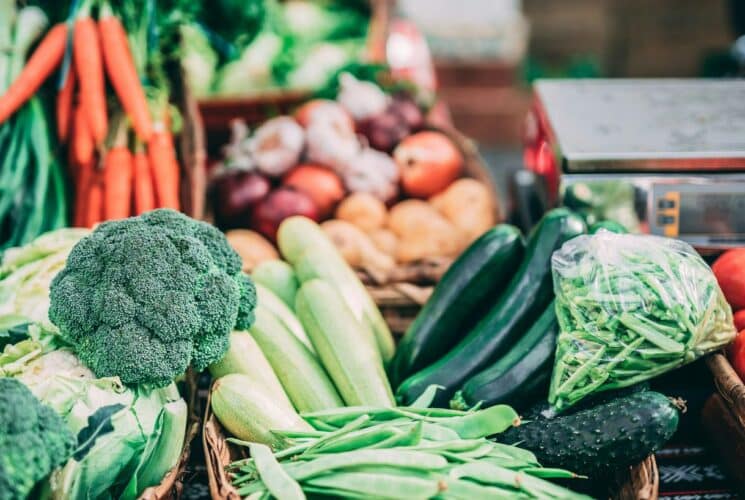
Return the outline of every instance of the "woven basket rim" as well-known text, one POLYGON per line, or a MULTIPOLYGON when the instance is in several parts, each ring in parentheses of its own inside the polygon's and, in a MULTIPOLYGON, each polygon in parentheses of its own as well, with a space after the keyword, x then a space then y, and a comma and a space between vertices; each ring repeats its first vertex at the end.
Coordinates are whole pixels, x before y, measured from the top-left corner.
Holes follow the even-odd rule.
POLYGON ((737 374, 727 358, 721 351, 707 356, 706 362, 714 377, 715 386, 725 402, 744 429, 745 427, 745 384, 737 374))

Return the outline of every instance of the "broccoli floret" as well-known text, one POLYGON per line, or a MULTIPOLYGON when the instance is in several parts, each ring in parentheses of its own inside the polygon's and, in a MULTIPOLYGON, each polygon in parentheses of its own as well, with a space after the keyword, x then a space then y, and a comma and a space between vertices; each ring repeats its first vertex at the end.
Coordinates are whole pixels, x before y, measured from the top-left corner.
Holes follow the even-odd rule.
POLYGON ((256 298, 253 282, 241 272, 242 262, 220 231, 207 223, 196 221, 174 210, 160 209, 135 217, 103 223, 74 247, 68 258, 66 266, 51 283, 49 318, 60 330, 63 337, 73 345, 80 359, 99 377, 118 376, 125 384, 149 384, 159 387, 168 385, 191 365, 199 371, 220 360, 228 349, 229 334, 234 328, 245 329, 252 324, 256 298))
POLYGON ((23 383, 13 378, 0 378, 0 500, 20 500, 26 498, 38 482, 44 479, 55 469, 64 464, 74 451, 76 440, 61 417, 49 407, 41 403, 23 383))

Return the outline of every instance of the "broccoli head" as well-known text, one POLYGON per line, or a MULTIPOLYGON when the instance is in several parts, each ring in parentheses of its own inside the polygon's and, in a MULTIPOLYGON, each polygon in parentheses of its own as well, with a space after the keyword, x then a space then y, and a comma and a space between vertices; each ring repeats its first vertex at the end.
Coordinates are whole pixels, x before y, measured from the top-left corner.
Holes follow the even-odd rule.
POLYGON ((64 464, 74 451, 76 440, 61 417, 51 408, 41 403, 23 383, 13 378, 0 378, 0 500, 26 499, 37 483, 44 479, 55 469, 64 464))
POLYGON ((200 370, 221 359, 228 348, 230 332, 234 329, 246 329, 253 323, 256 294, 253 282, 241 272, 242 261, 219 230, 209 224, 197 221, 173 210, 159 209, 136 217, 105 222, 76 244, 69 255, 65 268, 56 276, 51 284, 49 318, 74 347, 79 358, 99 377, 118 376, 125 384, 149 384, 159 387, 168 385, 191 365, 200 370))

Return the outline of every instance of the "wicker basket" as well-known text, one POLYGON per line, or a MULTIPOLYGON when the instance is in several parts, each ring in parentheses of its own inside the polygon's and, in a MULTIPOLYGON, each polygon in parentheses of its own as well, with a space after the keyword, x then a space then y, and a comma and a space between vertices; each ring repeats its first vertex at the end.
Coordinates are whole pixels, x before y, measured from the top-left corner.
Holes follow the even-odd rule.
POLYGON ((715 392, 707 401, 702 411, 702 424, 710 439, 709 443, 717 450, 720 457, 722 466, 726 469, 741 494, 745 494, 745 469, 743 465, 745 461, 745 428, 732 411, 725 398, 715 392))
POLYGON ((714 377, 714 381, 720 395, 743 431, 745 431, 745 385, 733 368, 725 356, 721 353, 716 353, 707 357, 706 362, 714 377))
POLYGON ((139 500, 170 500, 180 498, 183 487, 182 479, 186 470, 190 453, 190 447, 199 430, 200 420, 203 411, 201 407, 197 392, 196 377, 190 369, 185 380, 185 389, 188 408, 188 418, 183 448, 177 465, 164 477, 159 485, 148 488, 140 495, 139 500))
MULTIPOLYGON (((231 483, 229 475, 224 469, 234 460, 243 456, 237 447, 227 442, 223 428, 211 410, 210 402, 208 397, 205 412, 203 426, 203 441, 211 498, 215 500, 240 500, 240 496, 231 483)), ((617 475, 616 481, 617 489, 610 495, 615 500, 657 500, 659 487, 659 474, 654 456, 652 454, 642 462, 617 475)))

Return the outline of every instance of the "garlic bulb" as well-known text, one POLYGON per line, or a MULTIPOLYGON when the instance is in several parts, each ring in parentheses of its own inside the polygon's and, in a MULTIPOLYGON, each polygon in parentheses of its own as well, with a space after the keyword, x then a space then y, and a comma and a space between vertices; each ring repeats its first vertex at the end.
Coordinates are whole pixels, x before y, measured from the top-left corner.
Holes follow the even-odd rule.
POLYGON ((384 112, 388 106, 390 99, 377 85, 371 82, 361 81, 348 73, 342 73, 339 78, 340 88, 337 98, 338 102, 351 114, 355 121, 361 121, 384 112))
POLYGON ((360 150, 360 143, 353 131, 342 126, 338 126, 322 121, 311 123, 307 130, 307 150, 306 155, 309 162, 327 166, 341 175, 347 170, 360 150))
POLYGON ((347 188, 352 192, 366 192, 385 202, 395 197, 398 193, 398 169, 396 163, 389 155, 371 148, 364 148, 355 158, 343 175, 343 179, 347 188))
POLYGON ((275 177, 280 176, 295 166, 299 162, 305 142, 305 133, 302 127, 292 118, 285 116, 280 116, 266 122, 256 130, 249 143, 249 149, 259 171, 267 175, 275 177))

